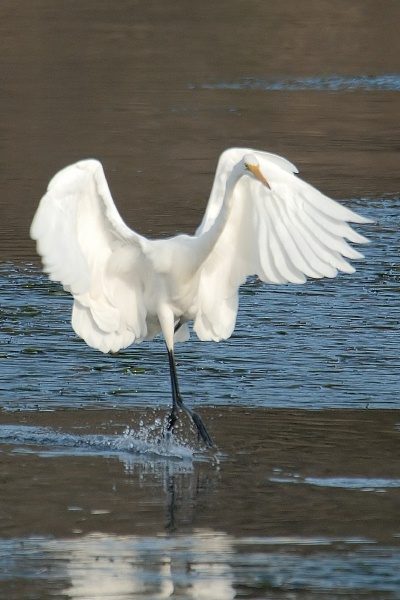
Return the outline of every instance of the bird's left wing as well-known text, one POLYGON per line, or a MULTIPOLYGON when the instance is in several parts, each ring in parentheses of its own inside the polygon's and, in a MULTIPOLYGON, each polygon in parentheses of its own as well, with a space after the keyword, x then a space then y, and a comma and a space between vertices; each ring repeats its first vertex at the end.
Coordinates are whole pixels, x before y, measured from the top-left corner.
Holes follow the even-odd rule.
POLYGON ((44 270, 52 280, 61 282, 64 288, 74 296, 72 324, 76 332, 90 345, 104 351, 116 351, 146 336, 145 311, 140 293, 140 272, 146 239, 129 228, 120 217, 109 190, 101 163, 93 159, 88 159, 66 167, 53 177, 33 219, 30 232, 32 239, 37 240, 37 249, 42 258, 44 270))
POLYGON ((297 169, 283 158, 246 148, 234 148, 224 152, 220 159, 207 209, 202 223, 195 235, 201 235, 211 227, 221 208, 225 183, 234 164, 247 154, 252 154, 258 159, 261 172, 270 185, 270 189, 258 181, 246 176, 241 178, 235 188, 231 213, 223 232, 202 269, 199 286, 199 303, 194 328, 200 339, 224 339, 230 336, 234 329, 238 306, 238 287, 251 275, 256 275, 263 281, 274 284, 291 283, 304 283, 307 278, 335 277, 339 270, 350 274, 355 270, 346 259, 357 259, 363 256, 346 242, 366 243, 367 239, 356 232, 349 226, 348 222, 365 223, 369 221, 327 197, 295 175, 297 169))

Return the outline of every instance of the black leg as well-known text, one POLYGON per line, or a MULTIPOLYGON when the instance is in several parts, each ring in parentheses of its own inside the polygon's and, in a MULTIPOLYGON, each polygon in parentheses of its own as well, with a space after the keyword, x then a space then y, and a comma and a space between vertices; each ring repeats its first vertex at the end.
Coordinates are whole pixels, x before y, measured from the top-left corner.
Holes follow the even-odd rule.
POLYGON ((172 431, 178 417, 178 413, 179 409, 182 409, 190 416, 197 428, 199 435, 207 446, 212 447, 213 443, 202 420, 199 415, 186 406, 180 393, 176 368, 173 350, 168 350, 169 365, 170 371, 172 394, 172 400, 173 402, 171 411, 168 422, 168 431, 172 431))
POLYGON ((169 365, 171 382, 172 396, 172 408, 171 413, 169 417, 168 428, 169 431, 173 430, 174 425, 178 417, 178 411, 182 403, 182 399, 180 394, 178 382, 174 357, 173 352, 168 350, 169 365))

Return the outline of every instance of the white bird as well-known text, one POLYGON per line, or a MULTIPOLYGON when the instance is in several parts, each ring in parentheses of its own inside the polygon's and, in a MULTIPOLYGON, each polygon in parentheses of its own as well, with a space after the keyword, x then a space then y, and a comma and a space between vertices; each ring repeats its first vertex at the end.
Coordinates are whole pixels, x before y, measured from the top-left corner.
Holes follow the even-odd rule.
POLYGON ((174 356, 174 343, 189 339, 189 321, 200 340, 219 340, 229 338, 234 330, 238 307, 238 289, 248 276, 257 275, 260 280, 271 284, 304 283, 307 278, 335 277, 339 270, 350 274, 356 270, 345 259, 357 259, 363 256, 346 242, 367 243, 367 239, 354 231, 347 222, 366 223, 370 221, 327 197, 295 175, 298 171, 289 161, 276 155, 246 148, 230 148, 221 155, 204 218, 194 235, 179 235, 165 239, 148 239, 129 228, 120 217, 109 190, 101 163, 93 159, 80 161, 61 170, 51 181, 32 222, 30 233, 42 258, 44 269, 52 281, 59 281, 73 297, 72 328, 88 345, 103 352, 114 352, 162 333, 168 352, 172 392, 172 407, 167 428, 172 431, 180 409, 184 409, 192 418, 204 443, 212 446, 212 440, 200 417, 184 404, 179 389, 174 356))

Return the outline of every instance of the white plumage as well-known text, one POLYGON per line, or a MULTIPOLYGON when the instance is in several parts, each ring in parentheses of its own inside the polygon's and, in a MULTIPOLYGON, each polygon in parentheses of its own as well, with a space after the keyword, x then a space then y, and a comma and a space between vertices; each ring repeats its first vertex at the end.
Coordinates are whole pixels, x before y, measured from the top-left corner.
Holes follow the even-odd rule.
POLYGON ((238 306, 238 288, 251 274, 268 283, 304 283, 307 278, 335 277, 340 270, 350 274, 355 271, 346 259, 356 259, 363 256, 346 242, 367 243, 366 239, 351 228, 348 223, 367 223, 366 219, 325 196, 295 175, 297 169, 285 159, 269 153, 243 148, 230 148, 221 155, 204 217, 194 236, 182 235, 160 240, 150 240, 136 233, 123 222, 112 199, 101 164, 92 159, 79 162, 60 171, 51 181, 32 222, 31 235, 42 258, 45 272, 73 295, 72 327, 89 345, 104 352, 113 352, 163 332, 169 354, 173 392, 173 411, 170 418, 170 429, 175 421, 178 406, 190 412, 206 444, 211 441, 200 418, 183 404, 179 393, 173 356, 174 341, 184 341, 189 336, 188 323, 193 320, 193 329, 201 340, 219 340, 228 338, 234 330, 238 306))

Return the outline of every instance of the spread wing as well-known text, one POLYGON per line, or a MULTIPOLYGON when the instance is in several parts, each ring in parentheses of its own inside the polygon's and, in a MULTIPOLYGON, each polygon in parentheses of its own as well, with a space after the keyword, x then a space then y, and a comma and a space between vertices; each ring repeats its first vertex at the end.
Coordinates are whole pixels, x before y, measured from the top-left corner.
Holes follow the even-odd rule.
POLYGON ((52 280, 61 282, 65 290, 69 291, 74 297, 72 325, 77 334, 85 340, 87 344, 104 352, 117 350, 146 337, 146 310, 141 291, 141 280, 143 268, 143 249, 148 241, 127 227, 120 216, 112 199, 102 167, 98 161, 90 159, 69 166, 56 174, 49 184, 47 192, 40 203, 32 223, 30 232, 32 239, 37 240, 37 249, 42 258, 44 269, 52 280))
POLYGON ((339 270, 350 274, 355 270, 346 259, 360 259, 363 255, 346 242, 366 243, 367 239, 353 230, 348 223, 365 223, 369 221, 329 198, 296 176, 297 168, 281 157, 245 148, 232 148, 221 154, 211 194, 203 220, 195 235, 200 236, 212 226, 222 206, 226 181, 234 165, 246 154, 252 154, 258 159, 261 172, 270 185, 271 189, 249 177, 242 177, 235 188, 232 210, 227 224, 213 251, 206 261, 202 270, 199 285, 199 304, 194 328, 200 339, 224 339, 230 336, 234 329, 238 305, 238 287, 251 275, 257 275, 262 281, 273 284, 294 283, 304 283, 307 278, 335 277, 339 270))

